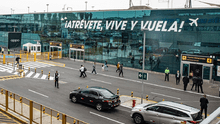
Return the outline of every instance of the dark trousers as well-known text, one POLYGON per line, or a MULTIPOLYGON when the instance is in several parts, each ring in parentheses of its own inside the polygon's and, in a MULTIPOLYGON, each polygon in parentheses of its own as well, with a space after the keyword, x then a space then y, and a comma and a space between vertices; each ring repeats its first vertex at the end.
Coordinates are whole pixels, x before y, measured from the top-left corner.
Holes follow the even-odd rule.
POLYGON ((117 67, 116 72, 121 70, 118 68, 117 67))
POLYGON ((16 64, 20 65, 19 64, 19 59, 16 64))
POLYGON ((95 72, 95 74, 97 74, 95 68, 94 70, 93 68, 92 73, 95 72))
POLYGON ((199 92, 199 86, 201 90, 201 93, 203 93, 203 90, 202 85, 198 85, 198 94, 199 92))
POLYGON ((58 79, 55 79, 55 87, 59 88, 59 86, 58 79))
POLYGON ((84 72, 81 72, 80 77, 83 77, 81 76, 85 77, 84 72))
POLYGON ((195 83, 193 83, 191 90, 192 90, 195 85, 195 92, 197 89, 197 84, 195 83))
POLYGON ((123 72, 122 69, 119 73, 119 77, 120 75, 121 73, 123 78, 123 72))
POLYGON ((205 112, 205 119, 207 116, 207 107, 201 107, 201 116, 203 113, 203 108, 205 112))
POLYGON ((87 77, 86 72, 85 74, 85 70, 83 73, 84 77, 87 77))
POLYGON ((167 81, 169 81, 169 74, 165 74, 165 82, 167 78, 167 81))
POLYGON ((184 90, 185 92, 188 84, 188 83, 184 83, 184 90))
POLYGON ((178 85, 180 81, 180 78, 176 78, 176 85, 178 85))

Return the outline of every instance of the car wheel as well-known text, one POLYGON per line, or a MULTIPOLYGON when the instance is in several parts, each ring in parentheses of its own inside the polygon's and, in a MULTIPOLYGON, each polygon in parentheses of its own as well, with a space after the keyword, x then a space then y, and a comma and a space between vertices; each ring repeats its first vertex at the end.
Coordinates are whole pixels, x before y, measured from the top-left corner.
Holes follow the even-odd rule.
POLYGON ((74 104, 75 103, 77 102, 77 98, 74 96, 72 96, 71 100, 74 104))
POLYGON ((138 114, 134 114, 133 117, 134 122, 137 124, 142 124, 143 123, 143 119, 142 115, 138 114))
POLYGON ((96 109, 99 111, 103 110, 102 109, 102 104, 101 103, 97 103, 96 105, 96 109))

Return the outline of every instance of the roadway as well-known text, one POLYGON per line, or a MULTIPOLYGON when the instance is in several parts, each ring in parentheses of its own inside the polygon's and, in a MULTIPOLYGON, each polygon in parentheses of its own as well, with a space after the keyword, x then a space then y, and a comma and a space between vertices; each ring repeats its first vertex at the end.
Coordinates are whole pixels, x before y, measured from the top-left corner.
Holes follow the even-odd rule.
MULTIPOLYGON (((60 67, 54 66, 41 68, 36 71, 40 73, 42 69, 46 75, 50 70, 52 77, 57 69, 61 75, 60 80, 60 88, 58 89, 54 87, 54 81, 50 81, 46 80, 31 78, 25 78, 12 80, 2 81, 0 83, 0 87, 7 89, 22 96, 49 107, 71 116, 92 124, 110 124, 114 123, 125 124, 133 124, 133 120, 130 117, 130 108, 120 106, 113 110, 107 110, 99 112, 95 108, 77 103, 72 103, 69 99, 69 95, 70 91, 79 87, 84 88, 88 85, 89 86, 102 86, 116 93, 118 87, 120 90, 120 95, 130 95, 132 90, 134 92, 134 96, 141 97, 141 80, 137 79, 137 75, 138 71, 134 70, 124 69, 124 77, 119 77, 115 70, 115 66, 109 67, 108 71, 101 71, 101 65, 97 64, 97 75, 90 73, 92 68, 92 64, 87 62, 88 63, 77 62, 61 59, 63 60, 55 60, 66 64, 66 67, 60 67), (84 64, 88 70, 86 78, 79 78, 79 68, 81 64, 84 64)), ((148 81, 144 81, 144 96, 149 94, 149 99, 153 100, 158 102, 164 99, 185 104, 192 106, 196 108, 200 108, 199 104, 199 100, 202 94, 191 91, 183 91, 182 89, 183 85, 181 84, 178 86, 175 85, 173 77, 171 76, 170 82, 163 82, 164 76, 165 75, 150 73, 148 81)), ((208 108, 208 113, 211 114, 215 109, 219 107, 220 99, 217 95, 218 89, 210 89, 204 87, 204 92, 208 94, 209 103, 208 108)), ((189 85, 188 90, 192 87, 189 85)))

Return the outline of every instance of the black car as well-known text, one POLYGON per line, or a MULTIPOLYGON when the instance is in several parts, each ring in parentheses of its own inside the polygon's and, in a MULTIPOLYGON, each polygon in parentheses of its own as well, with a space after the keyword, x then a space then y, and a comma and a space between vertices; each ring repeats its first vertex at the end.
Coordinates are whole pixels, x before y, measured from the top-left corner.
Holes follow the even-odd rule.
POLYGON ((116 95, 109 90, 105 88, 99 87, 91 87, 89 88, 73 90, 74 91, 70 92, 69 98, 71 99, 71 101, 75 103, 78 102, 84 103, 93 106, 95 106, 98 111, 100 111, 106 109, 112 109, 119 106, 120 104, 120 99, 118 95, 116 95))

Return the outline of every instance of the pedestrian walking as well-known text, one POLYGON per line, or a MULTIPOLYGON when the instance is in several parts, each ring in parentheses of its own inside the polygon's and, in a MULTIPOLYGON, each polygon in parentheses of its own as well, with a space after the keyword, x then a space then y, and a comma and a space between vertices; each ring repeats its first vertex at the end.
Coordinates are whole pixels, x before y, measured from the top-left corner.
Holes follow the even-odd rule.
POLYGON ((201 77, 198 77, 197 81, 198 89, 198 94, 199 92, 199 88, 201 91, 201 93, 203 93, 203 89, 202 84, 203 86, 203 81, 201 77))
POLYGON ((188 83, 189 83, 189 80, 188 76, 184 76, 186 77, 183 77, 184 89, 184 91, 186 91, 188 83))
POLYGON ((192 79, 193 75, 193 71, 192 70, 189 74, 189 79, 192 79))
POLYGON ((96 71, 96 65, 94 61, 93 66, 92 74, 94 71, 96 75, 97 74, 96 71))
POLYGON ((82 77, 82 75, 85 79, 84 72, 84 66, 82 64, 79 70, 80 72, 80 77, 82 77))
POLYGON ((134 56, 132 56, 131 60, 131 64, 133 68, 134 66, 134 60, 135 62, 134 56))
POLYGON ((202 116, 203 112, 204 109, 205 112, 205 119, 207 116, 207 106, 209 102, 208 99, 207 100, 205 93, 202 98, 200 98, 201 114, 202 116))
POLYGON ((105 61, 104 64, 104 68, 107 72, 108 70, 107 61, 105 61))
POLYGON ((178 69, 175 77, 176 77, 176 85, 178 85, 180 81, 180 77, 181 77, 179 70, 178 69))
POLYGON ((83 73, 84 77, 87 77, 86 73, 87 69, 84 65, 83 68, 84 66, 84 70, 83 73))
POLYGON ((120 62, 118 62, 116 66, 117 69, 116 70, 117 73, 120 69, 120 62))
POLYGON ((159 68, 160 60, 158 56, 157 61, 157 68, 159 68))
POLYGON ((124 77, 123 74, 123 63, 122 65, 121 63, 120 68, 119 77, 122 73, 122 77, 124 77))
POLYGON ((10 49, 8 49, 8 54, 10 54, 10 49))
POLYGON ((193 84, 191 88, 191 91, 195 85, 195 92, 197 89, 197 77, 195 77, 191 80, 193 80, 193 84))
POLYGON ((4 48, 2 46, 2 56, 4 53, 4 48))
POLYGON ((59 82, 58 82, 60 75, 57 70, 55 74, 54 73, 55 81, 55 87, 59 88, 59 82))
POLYGON ((166 80, 169 81, 169 77, 170 69, 169 71, 168 66, 166 70, 165 68, 165 82, 166 80))
POLYGON ((179 61, 179 57, 178 53, 174 56, 176 57, 176 61, 179 61))
POLYGON ((15 60, 16 60, 17 63, 15 63, 19 65, 19 59, 21 59, 18 55, 15 60))

